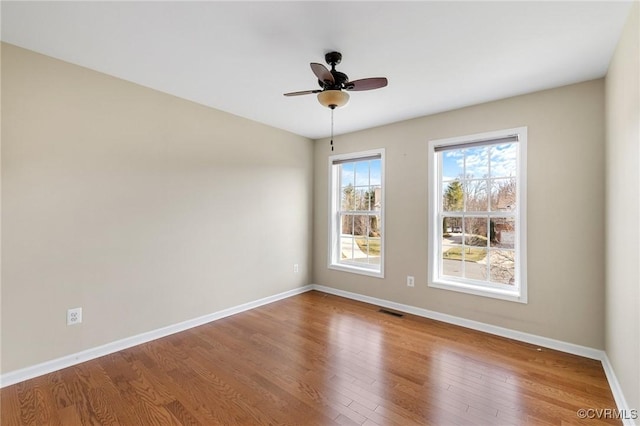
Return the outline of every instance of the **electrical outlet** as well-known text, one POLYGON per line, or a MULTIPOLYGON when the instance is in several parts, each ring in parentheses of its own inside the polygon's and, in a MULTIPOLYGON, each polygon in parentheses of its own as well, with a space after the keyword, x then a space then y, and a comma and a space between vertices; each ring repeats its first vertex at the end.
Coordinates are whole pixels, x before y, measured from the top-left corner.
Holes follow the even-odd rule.
POLYGON ((298 264, 294 264, 293 267, 293 271, 294 273, 298 273, 299 271, 299 266, 298 264))
POLYGON ((407 286, 412 287, 414 287, 415 286, 414 277, 412 276, 407 276, 407 286))
POLYGON ((74 325, 78 324, 82 322, 82 308, 72 308, 74 309, 69 309, 67 312, 67 325, 74 325))

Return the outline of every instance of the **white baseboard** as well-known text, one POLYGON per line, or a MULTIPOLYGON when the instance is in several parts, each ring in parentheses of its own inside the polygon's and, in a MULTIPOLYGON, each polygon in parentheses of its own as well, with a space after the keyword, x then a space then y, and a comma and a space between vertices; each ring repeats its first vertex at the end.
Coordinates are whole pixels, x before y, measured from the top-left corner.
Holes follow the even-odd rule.
POLYGON ((2 374, 0 378, 0 388, 24 381, 106 355, 157 339, 198 326, 248 310, 309 291, 314 286, 309 285, 226 309, 203 316, 126 338, 100 346, 21 369, 2 374))
POLYGON ((456 325, 475 330, 532 344, 597 360, 602 360, 604 355, 604 351, 570 343, 522 332, 462 318, 425 309, 345 291, 329 287, 314 284, 313 289, 323 292, 388 308, 407 313, 456 325))
MULTIPOLYGON (((616 403, 618 409, 622 413, 628 415, 625 417, 630 417, 631 409, 626 400, 608 357, 605 352, 602 361, 603 368, 616 403)), ((623 426, 635 426, 636 422, 630 418, 625 418, 623 415, 623 426)))

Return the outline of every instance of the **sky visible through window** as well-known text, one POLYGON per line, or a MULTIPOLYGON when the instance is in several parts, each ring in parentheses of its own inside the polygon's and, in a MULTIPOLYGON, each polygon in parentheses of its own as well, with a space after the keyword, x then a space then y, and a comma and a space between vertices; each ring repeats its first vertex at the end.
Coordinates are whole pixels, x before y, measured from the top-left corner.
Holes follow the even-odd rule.
POLYGON ((342 165, 342 187, 350 186, 381 186, 381 159, 376 159, 374 160, 359 161, 354 163, 346 163, 342 165))
POLYGON ((516 177, 516 169, 517 147, 515 143, 508 144, 504 144, 481 147, 444 151, 442 156, 443 178, 444 181, 451 180, 465 176, 465 160, 466 162, 466 178, 474 178, 497 177, 516 177))

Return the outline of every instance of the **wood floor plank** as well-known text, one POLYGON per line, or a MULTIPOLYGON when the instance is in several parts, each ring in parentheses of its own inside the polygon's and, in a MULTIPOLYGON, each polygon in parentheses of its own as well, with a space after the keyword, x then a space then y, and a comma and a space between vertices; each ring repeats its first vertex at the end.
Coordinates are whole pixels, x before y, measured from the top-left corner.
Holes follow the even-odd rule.
POLYGON ((622 424, 619 419, 578 419, 577 409, 615 409, 615 404, 600 362, 407 314, 397 317, 382 314, 377 306, 312 291, 232 316, 18 384, 0 389, 0 425, 7 425, 201 425, 360 425, 364 426, 411 425, 600 425, 622 424))
POLYGON ((168 411, 172 413, 175 418, 184 426, 196 426, 201 424, 192 414, 180 401, 175 400, 168 403, 164 406, 168 411))

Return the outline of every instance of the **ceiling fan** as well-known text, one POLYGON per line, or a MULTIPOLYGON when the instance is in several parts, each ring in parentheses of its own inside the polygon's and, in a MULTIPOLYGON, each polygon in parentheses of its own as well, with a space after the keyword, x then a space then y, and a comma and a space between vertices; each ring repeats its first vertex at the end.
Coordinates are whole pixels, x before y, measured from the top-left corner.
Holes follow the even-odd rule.
POLYGON ((377 89, 387 86, 388 82, 387 78, 383 77, 367 78, 350 81, 347 75, 336 70, 335 66, 341 62, 342 54, 338 52, 330 52, 325 55, 325 60, 331 67, 331 71, 319 63, 310 63, 311 69, 318 79, 318 83, 321 89, 301 91, 285 93, 284 96, 296 96, 310 94, 318 94, 318 100, 324 106, 333 109, 346 105, 349 99, 349 94, 344 91, 361 91, 377 89))

